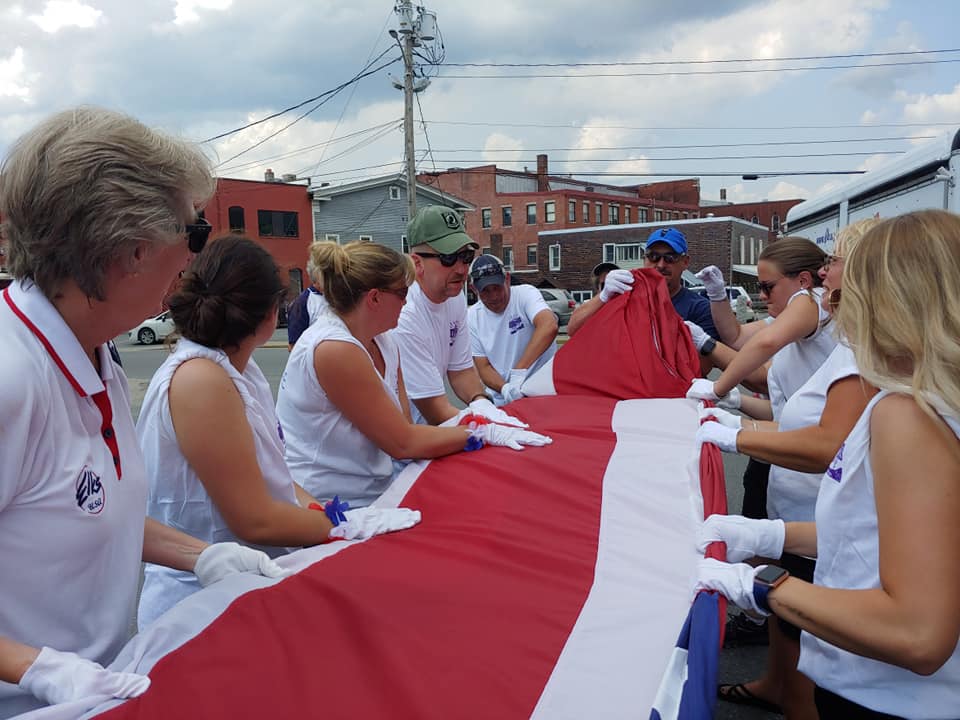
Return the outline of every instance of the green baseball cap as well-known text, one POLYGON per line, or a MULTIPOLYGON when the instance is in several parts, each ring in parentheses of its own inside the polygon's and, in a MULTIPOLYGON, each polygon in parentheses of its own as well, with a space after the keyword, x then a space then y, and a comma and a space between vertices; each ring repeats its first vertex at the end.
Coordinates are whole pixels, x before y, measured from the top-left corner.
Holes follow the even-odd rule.
POLYGON ((407 238, 411 248, 421 244, 428 244, 440 254, 451 254, 468 245, 476 249, 480 246, 465 233, 462 219, 458 212, 446 206, 429 205, 420 209, 412 220, 407 224, 407 238))

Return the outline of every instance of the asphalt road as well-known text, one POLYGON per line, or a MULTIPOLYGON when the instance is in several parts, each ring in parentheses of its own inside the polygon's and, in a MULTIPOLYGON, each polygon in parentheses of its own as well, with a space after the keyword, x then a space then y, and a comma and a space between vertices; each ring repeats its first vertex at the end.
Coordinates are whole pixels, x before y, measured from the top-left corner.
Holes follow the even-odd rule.
MULTIPOLYGON (((142 398, 151 377, 170 352, 165 344, 145 346, 130 342, 124 334, 115 340, 123 362, 124 369, 130 381, 134 418, 138 416, 142 398)), ((723 683, 741 682, 759 676, 764 666, 766 647, 748 647, 723 650, 720 658, 719 681, 723 683)), ((289 354, 286 348, 286 330, 278 330, 266 347, 257 350, 254 356, 258 365, 266 376, 275 395, 289 354)), ((742 476, 746 463, 745 457, 734 454, 724 454, 724 465, 729 509, 731 513, 739 512, 742 502, 742 476)), ((719 702, 715 717, 719 720, 745 719, 756 720, 779 717, 760 710, 719 702)))

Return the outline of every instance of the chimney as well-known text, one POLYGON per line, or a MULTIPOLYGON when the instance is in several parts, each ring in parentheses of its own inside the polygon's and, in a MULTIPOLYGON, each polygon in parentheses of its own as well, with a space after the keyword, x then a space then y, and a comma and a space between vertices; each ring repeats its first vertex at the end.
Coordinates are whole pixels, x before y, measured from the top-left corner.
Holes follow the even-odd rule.
POLYGON ((720 188, 720 201, 726 201, 727 197, 727 193, 726 188, 720 188))
POLYGON ((275 182, 275 176, 273 170, 268 168, 264 174, 264 178, 266 182, 275 182))
POLYGON ((538 192, 544 192, 549 190, 548 173, 548 156, 545 154, 537 154, 537 188, 538 192))

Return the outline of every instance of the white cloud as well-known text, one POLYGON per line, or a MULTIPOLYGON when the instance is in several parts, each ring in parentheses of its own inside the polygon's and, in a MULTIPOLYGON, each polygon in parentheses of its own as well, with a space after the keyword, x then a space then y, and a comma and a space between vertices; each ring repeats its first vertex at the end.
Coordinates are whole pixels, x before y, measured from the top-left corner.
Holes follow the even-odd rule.
POLYGON ((495 132, 487 136, 483 149, 482 156, 486 162, 510 169, 519 169, 523 162, 523 154, 524 146, 522 141, 503 133, 495 132))
POLYGON ((198 10, 227 10, 232 4, 233 0, 175 0, 174 12, 175 16, 174 23, 178 25, 183 25, 199 21, 200 18, 198 10))
POLYGON ((97 25, 103 15, 102 11, 77 0, 48 0, 41 15, 31 15, 27 18, 34 23, 42 30, 47 33, 53 34, 66 27, 91 28, 97 25))
POLYGON ((8 59, 0 59, 0 97, 13 97, 28 101, 30 94, 29 88, 26 83, 23 47, 16 47, 8 59))
POLYGON ((950 92, 930 95, 924 94, 914 96, 908 100, 903 110, 904 119, 910 122, 955 122, 960 115, 960 84, 957 84, 950 92))

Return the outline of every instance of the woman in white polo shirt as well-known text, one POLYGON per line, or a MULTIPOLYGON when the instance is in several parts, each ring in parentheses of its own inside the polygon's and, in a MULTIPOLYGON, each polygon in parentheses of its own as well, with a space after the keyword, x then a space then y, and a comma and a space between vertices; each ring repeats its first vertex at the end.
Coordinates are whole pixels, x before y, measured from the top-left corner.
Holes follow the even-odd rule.
POLYGON ((324 291, 330 310, 302 334, 289 358, 278 392, 277 411, 286 439, 286 459, 295 480, 316 497, 326 498, 338 495, 356 506, 368 505, 386 490, 394 476, 394 459, 433 458, 475 447, 477 442, 514 447, 548 444, 549 439, 535 433, 492 423, 476 426, 472 432, 462 427, 438 427, 412 423, 400 365, 398 349, 390 330, 396 326, 415 272, 410 259, 387 247, 369 242, 355 242, 342 246, 329 241, 312 245, 312 259, 323 279, 324 291))
POLYGON ((762 614, 774 613, 803 629, 799 669, 816 683, 816 703, 820 718, 905 718, 954 719, 960 709, 960 466, 960 217, 931 209, 888 219, 869 231, 844 260, 843 298, 835 319, 852 348, 861 376, 881 390, 871 400, 823 476, 816 504, 815 522, 761 521, 713 516, 704 525, 705 536, 726 542, 730 564, 703 559, 698 587, 720 591, 741 607, 762 614), (813 584, 804 582, 773 566, 757 568, 737 562, 755 554, 776 558, 784 551, 818 558, 813 584))
POLYGON ((102 696, 130 697, 142 693, 150 683, 146 677, 104 670, 125 643, 136 601, 141 559, 196 573, 203 584, 248 567, 281 572, 264 554, 230 545, 210 545, 145 518, 146 476, 130 413, 126 378, 109 353, 106 342, 155 313, 172 282, 204 244, 210 228, 197 214, 215 188, 208 161, 196 147, 153 131, 128 116, 97 108, 78 108, 53 115, 18 140, 4 162, 0 178, 0 203, 10 271, 15 279, 0 298, 0 378, 0 577, 4 582, 0 607, 0 718, 40 706, 102 696))

